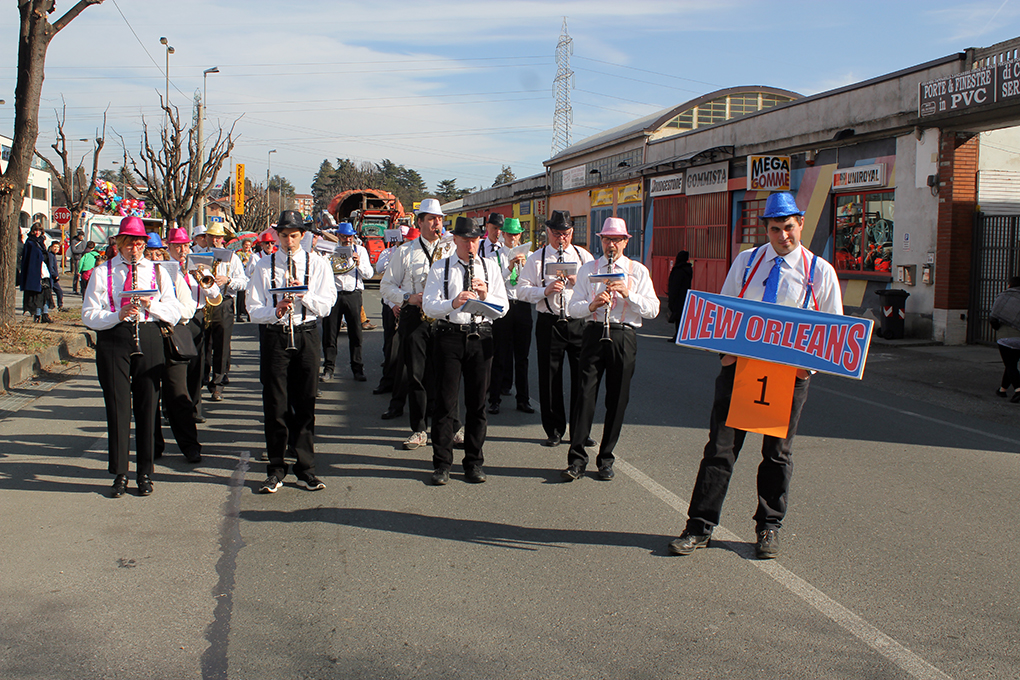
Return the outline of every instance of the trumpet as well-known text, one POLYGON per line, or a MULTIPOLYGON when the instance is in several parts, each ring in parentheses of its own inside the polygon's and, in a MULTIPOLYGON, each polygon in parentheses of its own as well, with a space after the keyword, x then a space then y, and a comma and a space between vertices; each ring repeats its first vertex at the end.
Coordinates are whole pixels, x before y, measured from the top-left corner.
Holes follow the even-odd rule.
MULTIPOLYGON (((134 315, 133 333, 135 344, 135 349, 131 352, 131 356, 142 356, 143 352, 140 346, 139 330, 140 320, 140 316, 137 310, 134 315)), ((134 260, 130 262, 131 268, 131 290, 137 290, 137 272, 138 260, 134 260)), ((131 296, 131 300, 132 304, 136 304, 140 299, 136 296, 131 296)))
MULTIPOLYGON (((610 331, 610 316, 613 300, 613 294, 610 290, 610 303, 606 305, 606 310, 603 328, 603 334, 599 341, 606 342, 612 342, 610 331)), ((606 252, 607 264, 607 273, 612 273, 614 256, 612 252, 606 252)), ((607 290, 609 284, 607 283, 607 290)))
MULTIPOLYGON (((565 300, 563 291, 561 290, 559 294, 559 320, 563 321, 566 319, 565 306, 565 300)), ((563 240, 561 239, 557 248, 557 263, 564 263, 564 257, 563 240)), ((560 280, 566 285, 566 277, 560 276, 560 280)))
MULTIPOLYGON (((466 280, 465 290, 473 291, 474 271, 474 256, 472 255, 467 267, 466 272, 467 282, 466 280)), ((470 322, 469 331, 467 335, 467 339, 477 339, 481 336, 478 331, 478 322, 476 316, 472 314, 470 322)))

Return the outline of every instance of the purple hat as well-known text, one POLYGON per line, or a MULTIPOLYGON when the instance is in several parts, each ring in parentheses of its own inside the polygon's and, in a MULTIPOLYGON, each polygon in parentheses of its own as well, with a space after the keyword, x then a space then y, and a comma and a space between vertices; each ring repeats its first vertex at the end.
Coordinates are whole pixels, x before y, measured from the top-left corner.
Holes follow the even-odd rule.
POLYGON ((144 225, 141 219, 135 216, 128 216, 123 219, 120 224, 120 229, 117 236, 128 236, 148 238, 144 225))
POLYGON ((183 244, 192 242, 190 237, 189 239, 186 229, 182 228, 170 228, 166 242, 167 244, 183 244))
POLYGON ((630 238, 625 221, 623 219, 614 217, 608 217, 604 222, 602 230, 596 235, 600 237, 623 237, 630 238))

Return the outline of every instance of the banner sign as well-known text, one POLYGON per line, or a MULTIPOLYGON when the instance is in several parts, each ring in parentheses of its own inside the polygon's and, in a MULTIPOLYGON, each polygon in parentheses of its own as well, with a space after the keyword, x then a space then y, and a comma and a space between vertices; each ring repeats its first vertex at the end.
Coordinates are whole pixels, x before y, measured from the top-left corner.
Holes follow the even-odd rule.
POLYGON ((691 290, 688 294, 676 341, 677 345, 766 361, 858 379, 862 378, 874 321, 867 319, 838 315, 691 290))
POLYGON ((245 191, 245 168, 244 164, 238 163, 235 169, 234 194, 234 215, 244 215, 245 191))
POLYGON ((684 175, 680 173, 675 174, 653 177, 649 180, 649 196, 653 197, 678 194, 684 193, 684 175))
POLYGON ((918 111, 919 118, 943 113, 956 112, 1006 101, 1020 97, 1020 60, 1011 60, 996 65, 972 70, 919 84, 918 111))
POLYGON ((636 202, 640 202, 642 200, 641 189, 641 183, 635 183, 627 185, 617 188, 617 203, 620 204, 636 202))
POLYGON ((790 156, 748 155, 747 160, 747 191, 790 191, 790 156))
POLYGON ((871 165, 860 166, 835 170, 833 174, 832 185, 833 190, 839 191, 869 187, 885 187, 885 164, 873 164, 871 165))
POLYGON ((590 191, 590 203, 592 207, 603 206, 612 206, 613 202, 614 190, 611 188, 598 188, 590 191))
POLYGON ((685 194, 690 195, 697 195, 711 193, 724 192, 728 190, 729 170, 729 161, 725 161, 718 163, 690 168, 686 169, 686 183, 685 194))
POLYGON ((562 189, 566 190, 584 187, 586 182, 587 175, 586 170, 586 166, 580 165, 562 170, 562 189))

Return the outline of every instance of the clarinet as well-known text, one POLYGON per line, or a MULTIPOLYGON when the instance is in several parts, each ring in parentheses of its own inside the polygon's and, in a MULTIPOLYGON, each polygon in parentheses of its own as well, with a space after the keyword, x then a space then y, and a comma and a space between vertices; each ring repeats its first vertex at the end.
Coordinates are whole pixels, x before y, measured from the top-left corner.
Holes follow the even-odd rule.
MULTIPOLYGON (((472 256, 467 267, 467 280, 465 290, 473 291, 474 269, 474 256, 472 256)), ((469 331, 467 335, 467 339, 476 339, 480 337, 478 330, 478 325, 476 316, 472 315, 470 322, 469 331)))
MULTIPOLYGON (((294 317, 294 307, 292 306, 288 313, 289 345, 284 349, 287 351, 298 351, 295 342, 294 317)), ((292 281, 296 280, 296 273, 292 253, 288 250, 287 257, 287 285, 290 286, 292 281)), ((295 295, 291 294, 285 297, 293 302, 295 299, 295 295)))
MULTIPOLYGON (((131 356, 139 356, 144 355, 140 346, 139 330, 140 320, 140 315, 137 310, 134 315, 133 332, 135 344, 135 350, 131 352, 131 356)), ((131 272, 132 276, 131 287, 132 290, 137 290, 137 261, 131 261, 131 272)), ((133 305, 138 301, 138 297, 132 296, 131 301, 133 305)))
MULTIPOLYGON (((605 342, 610 342, 612 341, 610 333, 610 312, 612 307, 613 293, 610 291, 610 303, 606 307, 603 329, 603 334, 600 341, 605 342)), ((606 254, 607 260, 607 273, 612 273, 613 265, 613 254, 610 252, 606 254)))
MULTIPOLYGON (((564 292, 561 290, 559 294, 559 320, 566 320, 565 305, 564 292)), ((563 243, 561 239, 557 249, 557 263, 562 264, 564 261, 564 254, 563 243)), ((558 278, 566 285, 566 279, 561 274, 558 278)))

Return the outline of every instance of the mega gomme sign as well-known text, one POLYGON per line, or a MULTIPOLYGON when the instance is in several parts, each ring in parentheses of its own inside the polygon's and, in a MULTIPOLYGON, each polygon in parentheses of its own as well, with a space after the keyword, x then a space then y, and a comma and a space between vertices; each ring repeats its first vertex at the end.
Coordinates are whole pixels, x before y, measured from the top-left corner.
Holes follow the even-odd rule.
POLYGON ((790 191, 790 156, 755 155, 748 155, 747 160, 747 191, 790 191))

